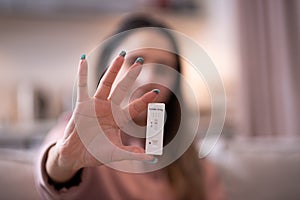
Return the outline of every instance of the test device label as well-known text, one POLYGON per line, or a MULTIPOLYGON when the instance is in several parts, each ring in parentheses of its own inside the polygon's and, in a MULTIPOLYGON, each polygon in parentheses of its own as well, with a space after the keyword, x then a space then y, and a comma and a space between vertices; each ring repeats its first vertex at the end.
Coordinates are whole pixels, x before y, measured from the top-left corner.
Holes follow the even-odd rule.
POLYGON ((162 155, 163 153, 163 143, 164 125, 165 105, 164 103, 149 103, 148 106, 147 119, 146 140, 146 149, 145 147, 146 154, 157 155, 162 155))

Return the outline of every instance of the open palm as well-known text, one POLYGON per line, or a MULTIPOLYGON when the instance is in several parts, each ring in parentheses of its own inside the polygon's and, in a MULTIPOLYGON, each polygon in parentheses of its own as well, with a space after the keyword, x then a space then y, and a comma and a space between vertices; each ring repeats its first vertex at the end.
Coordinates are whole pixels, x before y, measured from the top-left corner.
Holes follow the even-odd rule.
POLYGON ((76 166, 78 168, 92 166, 123 160, 150 160, 154 157, 145 154, 143 148, 135 146, 124 146, 121 140, 120 129, 130 121, 141 113, 146 110, 148 103, 152 102, 157 98, 157 93, 152 91, 148 92, 138 99, 134 100, 124 108, 121 108, 120 104, 126 96, 130 88, 141 71, 142 66, 141 62, 135 62, 129 69, 121 81, 117 83, 116 87, 112 91, 112 86, 118 73, 124 62, 124 57, 120 55, 116 58, 108 69, 101 81, 93 97, 89 96, 87 83, 88 75, 88 65, 86 60, 82 59, 79 64, 78 77, 77 98, 76 107, 65 131, 63 139, 59 144, 60 152, 62 161, 76 166))

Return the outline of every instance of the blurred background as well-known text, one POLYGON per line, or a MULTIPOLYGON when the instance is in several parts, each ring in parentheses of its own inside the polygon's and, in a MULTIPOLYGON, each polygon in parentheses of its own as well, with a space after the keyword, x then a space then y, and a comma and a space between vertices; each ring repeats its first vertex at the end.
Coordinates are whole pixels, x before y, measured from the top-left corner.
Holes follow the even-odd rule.
MULTIPOLYGON (((124 15, 138 11, 150 14, 170 24, 172 28, 187 35, 202 46, 215 64, 223 80, 227 98, 226 119, 221 137, 209 158, 218 168, 228 199, 300 199, 300 122, 300 105, 299 57, 300 47, 300 0, 253 0, 249 1, 229 0, 125 0, 121 1, 93 0, 80 1, 76 0, 0 0, 0 163, 0 199, 39 199, 33 184, 33 162, 41 142, 63 113, 72 110, 72 95, 79 57, 83 53, 87 54, 110 34, 124 15), (10 190, 16 185, 21 186, 18 192, 10 190)), ((195 109, 200 111, 205 126, 210 123, 211 99, 204 84, 193 77, 193 72, 185 67, 184 74, 194 81, 194 87, 203 88, 203 93, 197 94, 200 102, 200 107, 195 109)))

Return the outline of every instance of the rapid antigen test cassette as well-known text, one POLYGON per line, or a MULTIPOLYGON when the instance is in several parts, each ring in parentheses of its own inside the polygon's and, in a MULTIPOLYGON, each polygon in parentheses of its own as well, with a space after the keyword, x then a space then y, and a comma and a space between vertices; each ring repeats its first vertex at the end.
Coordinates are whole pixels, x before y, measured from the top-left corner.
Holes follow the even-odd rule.
POLYGON ((165 104, 163 103, 149 103, 148 106, 147 119, 146 140, 146 149, 145 147, 146 154, 157 155, 162 155, 163 153, 163 142, 164 126, 165 108, 165 104))

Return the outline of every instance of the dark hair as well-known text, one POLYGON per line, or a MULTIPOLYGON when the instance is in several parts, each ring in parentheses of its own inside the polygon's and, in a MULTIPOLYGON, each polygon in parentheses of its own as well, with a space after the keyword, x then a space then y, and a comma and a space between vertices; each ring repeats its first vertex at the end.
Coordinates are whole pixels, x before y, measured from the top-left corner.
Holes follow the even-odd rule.
MULTIPOLYGON (((203 180, 202 172, 197 152, 193 144, 181 157, 166 168, 170 182, 174 189, 174 191, 177 195, 178 199, 204 199, 203 180)), ((181 65, 178 46, 174 37, 168 29, 166 25, 144 14, 134 14, 124 19, 120 24, 118 28, 114 33, 115 34, 122 33, 122 37, 115 37, 115 39, 105 43, 102 50, 98 63, 98 71, 102 73, 97 76, 101 75, 100 80, 110 61, 111 56, 117 46, 131 33, 127 30, 149 27, 161 28, 157 30, 169 40, 172 46, 177 65, 176 70, 181 74, 181 65)), ((174 88, 177 96, 173 93, 166 104, 167 120, 165 126, 165 130, 164 145, 170 142, 176 134, 180 124, 181 114, 181 110, 178 98, 181 98, 180 85, 180 80, 178 77, 174 88)))
MULTIPOLYGON (((114 33, 114 35, 122 33, 122 37, 116 37, 110 40, 104 44, 98 63, 98 67, 101 75, 98 83, 98 85, 100 81, 110 61, 111 56, 117 46, 131 34, 130 30, 141 28, 150 27, 160 28, 156 30, 168 39, 172 47, 176 61, 177 66, 174 68, 181 74, 181 65, 178 46, 174 37, 164 24, 158 21, 153 19, 146 15, 137 14, 124 19, 118 28, 114 33)), ((164 145, 168 144, 174 137, 179 127, 180 121, 181 112, 180 105, 177 98, 181 98, 180 85, 180 81, 179 77, 178 77, 174 87, 174 90, 171 95, 168 103, 167 101, 166 111, 168 115, 164 130, 166 134, 164 140, 164 145), (177 97, 174 95, 177 94, 177 97)))

